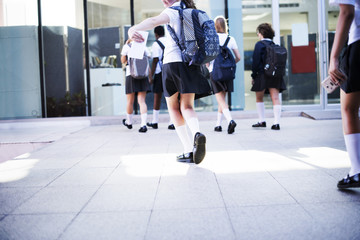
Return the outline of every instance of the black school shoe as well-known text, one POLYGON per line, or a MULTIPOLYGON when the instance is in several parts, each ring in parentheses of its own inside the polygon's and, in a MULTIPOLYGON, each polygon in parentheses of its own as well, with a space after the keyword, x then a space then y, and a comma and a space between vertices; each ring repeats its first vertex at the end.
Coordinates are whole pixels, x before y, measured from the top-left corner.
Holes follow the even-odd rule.
POLYGON ((128 124, 126 123, 126 119, 122 119, 124 120, 122 121, 124 126, 125 126, 129 129, 132 129, 132 124, 128 124))
POLYGON ((274 130, 280 130, 280 125, 279 124, 275 124, 273 125, 272 125, 271 129, 274 130))
POLYGON ((140 133, 144 133, 147 132, 147 128, 144 124, 144 126, 142 126, 139 130, 140 133))
POLYGON ((347 177, 338 182, 337 186, 339 189, 354 188, 359 188, 360 186, 360 173, 350 177, 348 174, 347 177))
POLYGON ((171 130, 175 130, 175 128, 174 124, 170 124, 169 126, 168 124, 168 129, 171 130))
POLYGON ((220 126, 216 126, 214 129, 215 132, 222 132, 222 127, 220 126))
POLYGON ((178 156, 177 157, 177 161, 179 162, 194 163, 193 158, 193 152, 188 152, 190 153, 185 153, 178 156))
POLYGON ((228 134, 230 134, 234 133, 236 125, 237 125, 235 121, 233 120, 231 120, 228 126, 228 131, 227 129, 228 134))
POLYGON ((147 123, 148 128, 149 127, 152 127, 154 129, 158 129, 158 123, 147 123))
POLYGON ((263 122, 259 122, 255 124, 254 124, 251 126, 255 128, 262 127, 266 127, 266 122, 265 121, 263 122))
POLYGON ((199 132, 198 131, 195 135, 194 139, 193 158, 194 163, 197 164, 201 163, 205 156, 206 152, 206 148, 205 143, 206 145, 206 139, 205 135, 199 132))

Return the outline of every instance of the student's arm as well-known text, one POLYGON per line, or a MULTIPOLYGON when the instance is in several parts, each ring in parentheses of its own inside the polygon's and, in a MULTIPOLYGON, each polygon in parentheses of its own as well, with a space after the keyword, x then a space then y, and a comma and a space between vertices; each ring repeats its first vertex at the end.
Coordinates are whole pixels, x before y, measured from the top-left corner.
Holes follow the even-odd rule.
POLYGON ((155 73, 157 64, 159 62, 159 58, 155 57, 157 58, 153 58, 151 69, 149 76, 150 85, 151 84, 153 83, 153 77, 155 73))
POLYGON ((139 42, 143 42, 144 40, 142 36, 136 31, 143 31, 150 30, 160 25, 167 24, 170 20, 169 16, 165 13, 163 13, 155 17, 153 17, 146 19, 140 23, 131 27, 128 31, 128 34, 129 38, 134 40, 135 41, 139 42))
POLYGON ((336 28, 336 31, 333 45, 330 58, 330 62, 328 72, 331 77, 332 81, 338 84, 340 79, 340 81, 345 79, 345 77, 339 70, 339 61, 338 59, 348 37, 349 30, 355 14, 354 7, 353 5, 340 4, 340 12, 336 28))
POLYGON ((126 55, 122 55, 121 58, 121 62, 122 64, 126 64, 127 63, 127 59, 126 55))
POLYGON ((233 52, 235 56, 235 61, 236 63, 240 61, 241 60, 241 56, 239 50, 237 49, 232 49, 233 52))

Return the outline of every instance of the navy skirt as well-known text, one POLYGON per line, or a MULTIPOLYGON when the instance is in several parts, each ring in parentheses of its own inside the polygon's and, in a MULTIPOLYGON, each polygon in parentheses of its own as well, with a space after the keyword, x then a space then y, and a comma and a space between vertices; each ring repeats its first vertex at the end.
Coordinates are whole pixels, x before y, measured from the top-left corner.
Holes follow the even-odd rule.
POLYGON ((286 90, 286 86, 283 77, 277 78, 270 78, 266 77, 264 73, 260 73, 262 74, 259 74, 255 77, 253 87, 252 85, 251 91, 258 92, 265 90, 266 93, 268 93, 268 89, 271 88, 275 88, 279 90, 279 92, 286 90))
POLYGON ((211 88, 207 79, 203 75, 201 71, 200 66, 193 66, 195 65, 188 66, 187 64, 180 62, 174 62, 172 63, 168 63, 163 65, 163 70, 162 72, 164 96, 169 97, 178 92, 181 94, 190 93, 195 93, 195 99, 197 99, 208 96, 212 94, 211 88))
POLYGON ((157 74, 156 73, 154 77, 153 88, 152 92, 155 93, 162 93, 163 91, 162 78, 162 74, 161 72, 157 74))
POLYGON ((211 78, 211 73, 210 75, 210 79, 212 90, 214 93, 215 94, 221 92, 233 92, 234 90, 234 80, 222 81, 213 81, 211 78))
POLYGON ((148 78, 140 79, 135 79, 130 76, 127 76, 125 86, 126 94, 141 92, 147 92, 151 90, 149 80, 148 82, 148 78))
POLYGON ((341 66, 348 78, 345 82, 341 84, 341 89, 347 93, 355 92, 360 91, 360 40, 353 43, 348 46, 341 61, 341 66))

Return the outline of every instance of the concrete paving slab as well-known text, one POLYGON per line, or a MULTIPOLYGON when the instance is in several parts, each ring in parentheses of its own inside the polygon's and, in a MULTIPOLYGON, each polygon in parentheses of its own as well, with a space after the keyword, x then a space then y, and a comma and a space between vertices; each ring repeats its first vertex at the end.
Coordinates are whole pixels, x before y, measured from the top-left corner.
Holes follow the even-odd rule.
POLYGON ((76 168, 71 168, 60 176, 50 184, 49 185, 50 187, 71 186, 101 186, 110 175, 112 173, 113 169, 109 168, 95 168, 97 169, 91 168, 82 169, 76 168))
POLYGON ((158 184, 159 179, 155 178, 150 179, 146 178, 141 181, 136 181, 131 184, 109 185, 104 185, 101 187, 90 201, 83 211, 84 212, 108 212, 132 210, 138 211, 139 210, 152 210, 157 192, 158 184))
POLYGON ((6 217, 1 221, 0 228, 0 239, 8 240, 13 239, 13 240, 24 239, 35 239, 39 240, 58 239, 58 238, 70 222, 74 218, 75 214, 40 214, 38 215, 10 215, 6 217))
MULTIPOLYGON (((230 240, 235 239, 235 234, 227 213, 225 209, 221 208, 200 209, 196 209, 154 210, 152 213, 147 233, 145 239, 150 240, 164 240, 171 239, 176 240, 191 239, 195 240, 200 239, 214 240, 223 239, 228 239, 230 240)), ((193 202, 188 202, 189 208, 194 204, 195 198, 193 202)))
POLYGON ((66 230, 59 239, 63 240, 84 239, 90 240, 107 239, 120 239, 143 240, 146 234, 146 227, 149 220, 150 211, 122 211, 124 212, 108 213, 80 213, 73 222, 66 230))
POLYGON ((247 174, 231 174, 226 175, 217 175, 218 182, 227 208, 233 207, 267 205, 292 204, 296 203, 296 200, 269 174, 247 174))
POLYGON ((329 236, 326 231, 321 225, 319 226, 303 207, 295 203, 295 204, 276 205, 266 206, 254 206, 235 208, 229 208, 228 211, 238 239, 297 239, 301 240, 322 239, 329 239, 324 236, 329 236))
POLYGON ((98 187, 78 186, 72 186, 68 187, 48 187, 41 190, 20 206, 12 214, 41 214, 64 213, 79 213, 82 208, 86 205, 98 189, 98 187))
POLYGON ((15 209, 27 200, 42 188, 27 187, 25 188, 0 188, 0 214, 9 214, 15 209))
POLYGON ((213 173, 205 169, 195 167, 190 165, 185 175, 179 176, 166 176, 161 178, 154 208, 155 210, 162 209, 201 208, 215 208, 224 207, 224 205, 221 194, 217 185, 215 177, 213 173))
POLYGON ((342 191, 349 196, 357 196, 357 201, 342 202, 320 203, 316 203, 302 204, 305 210, 311 214, 312 218, 315 220, 317 225, 322 227, 324 230, 321 238, 332 239, 360 239, 360 233, 359 229, 360 219, 360 205, 359 198, 360 192, 355 190, 342 191))

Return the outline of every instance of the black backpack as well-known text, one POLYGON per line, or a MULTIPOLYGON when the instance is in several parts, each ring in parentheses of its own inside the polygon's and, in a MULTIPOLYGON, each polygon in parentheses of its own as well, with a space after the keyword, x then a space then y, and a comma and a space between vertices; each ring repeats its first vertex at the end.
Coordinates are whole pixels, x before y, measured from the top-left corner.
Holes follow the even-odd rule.
POLYGON ((269 41, 263 40, 265 41, 261 41, 265 44, 266 48, 266 52, 264 64, 264 74, 268 77, 275 78, 282 77, 286 74, 285 73, 287 58, 287 52, 286 48, 278 45, 271 41, 269 41))
POLYGON ((230 37, 228 36, 223 46, 220 46, 220 53, 214 61, 213 68, 213 70, 211 74, 211 77, 213 81, 226 81, 233 80, 235 77, 236 67, 236 63, 231 51, 227 46, 228 43, 230 39, 230 37))

